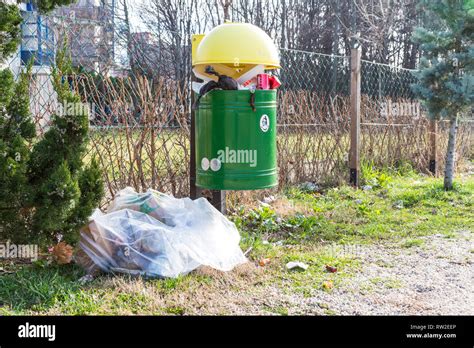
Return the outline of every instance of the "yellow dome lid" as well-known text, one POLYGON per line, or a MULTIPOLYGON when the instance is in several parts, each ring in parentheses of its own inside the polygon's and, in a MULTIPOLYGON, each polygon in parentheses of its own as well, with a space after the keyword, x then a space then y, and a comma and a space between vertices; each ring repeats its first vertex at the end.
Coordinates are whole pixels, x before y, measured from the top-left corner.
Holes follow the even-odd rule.
POLYGON ((207 34, 203 36, 197 36, 197 45, 193 51, 193 57, 192 62, 193 66, 203 66, 213 64, 222 64, 238 70, 246 70, 251 66, 263 64, 266 69, 275 69, 280 68, 280 63, 278 50, 270 37, 261 29, 254 25, 246 23, 237 23, 227 22, 214 28, 207 34))

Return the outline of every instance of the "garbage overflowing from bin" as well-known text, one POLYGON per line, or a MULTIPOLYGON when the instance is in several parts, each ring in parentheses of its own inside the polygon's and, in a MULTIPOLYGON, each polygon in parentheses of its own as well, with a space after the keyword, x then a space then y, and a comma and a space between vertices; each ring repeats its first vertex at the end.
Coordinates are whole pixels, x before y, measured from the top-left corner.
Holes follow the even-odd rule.
POLYGON ((247 90, 254 92, 256 89, 261 90, 277 89, 281 84, 277 77, 263 72, 263 65, 256 66, 257 69, 251 69, 248 73, 236 80, 226 75, 221 74, 216 71, 213 66, 209 65, 206 68, 206 73, 214 75, 218 77, 217 83, 215 80, 202 76, 203 82, 192 81, 192 89, 198 96, 193 106, 193 110, 196 110, 202 97, 212 90, 247 90))
POLYGON ((279 62, 278 51, 271 39, 263 30, 251 24, 227 22, 216 27, 206 35, 200 34, 193 36, 192 55, 193 73, 201 82, 193 81, 192 86, 193 91, 201 97, 213 89, 234 90, 248 90, 253 91, 257 89, 265 90, 278 88, 281 84, 277 76, 271 73, 280 68, 279 62), (223 84, 222 78, 230 82, 230 84, 223 84))
POLYGON ((193 200, 186 198, 178 199, 151 189, 144 193, 138 193, 130 186, 119 192, 107 208, 107 214, 96 209, 89 224, 81 230, 80 248, 83 253, 75 260, 90 272, 98 268, 106 272, 114 272, 153 277, 176 277, 190 272, 200 266, 208 266, 221 271, 231 271, 235 266, 248 262, 239 246, 240 236, 234 224, 218 211, 204 198, 193 200))
POLYGON ((219 73, 212 65, 208 65, 205 70, 207 74, 211 74, 217 76, 218 80, 217 81, 206 76, 200 75, 195 68, 194 71, 195 75, 200 76, 200 79, 204 82, 192 82, 192 90, 201 97, 207 93, 214 89, 229 90, 248 90, 253 91, 256 89, 262 90, 277 89, 281 84, 277 76, 265 72, 263 65, 258 65, 237 79, 232 78, 226 75, 219 73))

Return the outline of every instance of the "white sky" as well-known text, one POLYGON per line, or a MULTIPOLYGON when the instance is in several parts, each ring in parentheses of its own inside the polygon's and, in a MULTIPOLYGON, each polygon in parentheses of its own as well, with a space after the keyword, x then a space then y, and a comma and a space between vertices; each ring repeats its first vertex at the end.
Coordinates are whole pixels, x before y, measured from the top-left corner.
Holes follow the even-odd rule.
POLYGON ((128 5, 129 3, 130 12, 130 16, 131 28, 133 32, 138 32, 147 31, 146 27, 139 17, 137 12, 139 8, 146 4, 150 2, 149 0, 127 0, 128 5))

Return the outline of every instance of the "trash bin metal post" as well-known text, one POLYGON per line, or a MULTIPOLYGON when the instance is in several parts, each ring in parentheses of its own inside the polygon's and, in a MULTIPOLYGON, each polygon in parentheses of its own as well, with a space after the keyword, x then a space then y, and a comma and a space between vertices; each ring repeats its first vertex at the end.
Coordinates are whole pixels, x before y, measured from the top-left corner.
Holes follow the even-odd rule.
MULTIPOLYGON (((202 189, 196 186, 196 147, 195 138, 196 140, 195 131, 195 115, 194 104, 196 99, 195 94, 190 86, 190 151, 189 174, 190 196, 191 199, 202 197, 202 189)), ((191 35, 191 43, 192 49, 191 58, 192 62, 194 60, 195 52, 197 46, 204 35, 191 35)), ((191 82, 198 81, 191 71, 191 82)))
MULTIPOLYGON (((191 91, 191 102, 190 121, 191 125, 190 130, 190 164, 189 162, 190 169, 189 174, 190 194, 190 198, 195 199, 202 196, 201 189, 196 186, 196 159, 195 161, 196 156, 195 135, 195 112, 192 107, 195 101, 194 92, 191 91)), ((192 80, 195 80, 194 76, 192 80)))

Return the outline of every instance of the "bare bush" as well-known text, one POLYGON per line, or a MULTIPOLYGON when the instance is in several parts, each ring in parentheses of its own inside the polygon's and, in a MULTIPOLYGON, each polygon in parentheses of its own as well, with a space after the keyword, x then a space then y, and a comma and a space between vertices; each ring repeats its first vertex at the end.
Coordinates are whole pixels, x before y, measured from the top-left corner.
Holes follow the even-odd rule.
POLYGON ((98 80, 92 75, 81 75, 74 79, 75 87, 85 100, 92 102, 94 106, 88 158, 96 157, 102 167, 110 198, 119 190, 126 186, 131 186, 140 192, 150 187, 179 196, 188 195, 189 180, 189 129, 187 120, 189 114, 188 91, 182 89, 173 81, 162 79, 149 80, 145 77, 127 78, 106 78, 98 80))
MULTIPOLYGON (((75 88, 85 100, 94 104, 90 147, 88 158, 96 157, 103 168, 110 198, 125 186, 131 186, 140 191, 152 188, 178 196, 189 195, 189 92, 170 80, 160 79, 149 80, 145 77, 127 78, 98 78, 92 75, 82 74, 73 79, 75 88)), ((349 113, 349 96, 322 96, 316 92, 301 90, 283 91, 279 91, 278 129, 277 144, 278 148, 279 188, 308 181, 317 182, 324 185, 335 185, 347 182, 350 120, 349 113)), ((396 103, 389 98, 372 98, 366 95, 362 97, 361 159, 373 161, 377 166, 396 166, 403 163, 409 163, 418 170, 427 172, 429 157, 429 122, 425 115, 414 117, 410 114, 384 114, 381 109, 386 103, 396 103)), ((457 155, 458 159, 466 158, 472 150, 471 124, 461 124, 457 155)), ((447 138, 447 131, 441 123, 438 129, 441 154, 447 138)), ((230 194, 229 199, 233 205, 249 196, 247 192, 230 194)), ((258 197, 275 191, 267 190, 257 193, 258 197)), ((411 100, 397 99, 397 103, 409 103, 411 100)), ((443 159, 439 158, 442 167, 443 159)))

